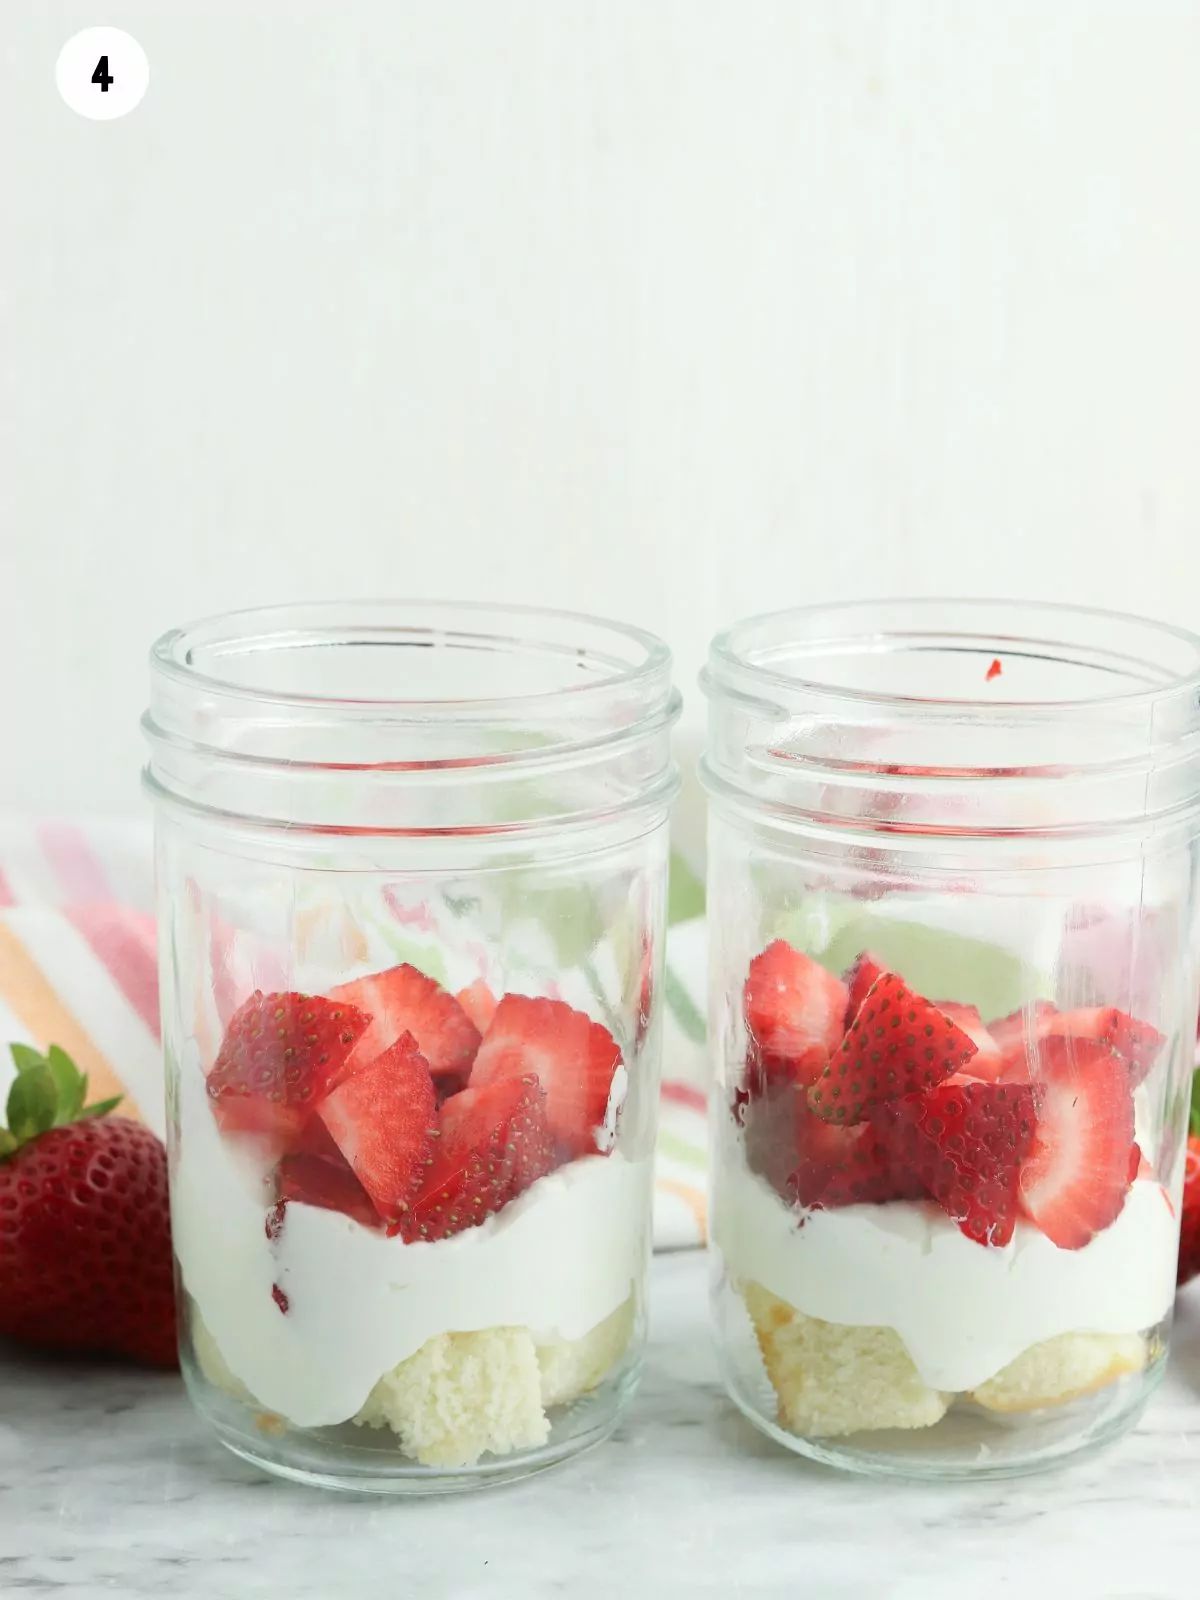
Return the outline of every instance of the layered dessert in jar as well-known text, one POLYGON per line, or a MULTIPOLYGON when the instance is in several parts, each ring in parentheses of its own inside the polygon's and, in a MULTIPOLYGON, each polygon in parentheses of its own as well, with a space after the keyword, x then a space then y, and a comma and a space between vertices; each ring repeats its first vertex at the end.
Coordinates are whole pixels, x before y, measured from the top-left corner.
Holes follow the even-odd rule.
POLYGON ((936 1430, 960 1423, 957 1439, 971 1439, 970 1419, 1045 1418, 1146 1372, 1160 1357, 1158 1331, 1171 1312, 1174 1289, 1182 1160, 1159 1126, 1170 1044, 1152 1025, 1113 1004, 1061 1007, 1049 999, 1030 1000, 1011 1013, 986 1016, 954 993, 924 992, 868 949, 841 970, 775 938, 752 958, 742 986, 738 1048, 718 1129, 713 1225, 724 1278, 753 1329, 780 1428, 803 1439, 875 1446, 893 1430, 936 1430))
POLYGON ((630 1075, 613 1031, 561 998, 494 992, 482 979, 455 994, 411 963, 401 963, 315 994, 254 991, 233 1010, 212 1059, 194 1042, 180 1068, 172 1190, 173 1235, 189 1328, 191 1372, 245 1408, 246 1420, 266 1435, 351 1426, 416 1466, 457 1469, 546 1445, 556 1416, 621 1372, 635 1337, 638 1289, 648 1246, 650 1161, 626 1155, 619 1137, 630 1075))

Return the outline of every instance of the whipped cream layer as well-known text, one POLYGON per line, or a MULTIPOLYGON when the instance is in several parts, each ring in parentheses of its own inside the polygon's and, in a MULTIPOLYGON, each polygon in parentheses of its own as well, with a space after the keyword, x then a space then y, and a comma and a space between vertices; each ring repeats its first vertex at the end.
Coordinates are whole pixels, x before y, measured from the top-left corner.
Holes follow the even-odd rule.
POLYGON ((1012 1242, 1001 1249, 972 1242, 936 1205, 905 1202, 798 1213, 739 1163, 726 1163, 715 1177, 714 1240, 733 1279, 755 1281, 804 1314, 834 1323, 890 1327, 900 1336, 927 1386, 945 1392, 970 1391, 991 1378, 1031 1346, 1068 1332, 1127 1334, 1150 1329, 1164 1318, 1174 1300, 1178 1228, 1163 1188, 1149 1178, 1135 1182, 1116 1221, 1079 1251, 1061 1250, 1031 1224, 1019 1221, 1012 1242))
POLYGON ((364 1227, 338 1213, 290 1202, 278 1239, 268 1240, 265 1223, 271 1200, 261 1163, 219 1134, 208 1106, 198 1059, 185 1062, 180 1081, 182 1135, 171 1195, 173 1240, 183 1280, 230 1369, 263 1405, 301 1427, 343 1423, 359 1410, 377 1380, 437 1334, 506 1326, 527 1326, 536 1341, 580 1339, 625 1302, 644 1269, 649 1247, 651 1163, 629 1161, 619 1153, 579 1159, 544 1178, 488 1222, 440 1242, 408 1244, 364 1227), (272 1295, 274 1285, 288 1298, 284 1314, 272 1295))

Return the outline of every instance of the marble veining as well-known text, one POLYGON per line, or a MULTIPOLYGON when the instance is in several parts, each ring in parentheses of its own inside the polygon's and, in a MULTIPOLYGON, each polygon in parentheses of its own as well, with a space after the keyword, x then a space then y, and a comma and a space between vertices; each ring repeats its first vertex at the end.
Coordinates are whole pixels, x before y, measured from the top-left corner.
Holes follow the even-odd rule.
POLYGON ((802 1463, 755 1433, 722 1397, 707 1331, 703 1259, 690 1253, 656 1258, 653 1273, 653 1339, 643 1388, 630 1415, 610 1444, 575 1463, 519 1485, 478 1495, 407 1503, 334 1497, 265 1479, 208 1441, 175 1378, 106 1368, 46 1365, 0 1348, 0 1596, 45 1593, 72 1599, 170 1595, 173 1600, 322 1600, 436 1597, 778 1595, 794 1600, 930 1600, 1019 1595, 1024 1600, 1194 1600, 1200 1578, 1200 1286, 1181 1297, 1172 1369, 1137 1431, 1105 1454, 1042 1478, 966 1486, 901 1485, 848 1478, 802 1463))

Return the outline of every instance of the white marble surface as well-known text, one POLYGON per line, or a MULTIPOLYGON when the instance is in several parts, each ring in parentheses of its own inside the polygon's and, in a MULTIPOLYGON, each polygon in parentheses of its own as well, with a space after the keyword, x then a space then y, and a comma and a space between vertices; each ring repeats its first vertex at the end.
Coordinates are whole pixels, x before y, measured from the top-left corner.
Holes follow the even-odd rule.
POLYGON ((644 1386, 631 1414, 610 1444, 577 1462, 512 1488, 437 1501, 399 1503, 331 1497, 263 1478, 207 1440, 173 1377, 43 1366, 3 1350, 0 1371, 0 1596, 43 1592, 71 1600, 112 1595, 297 1600, 501 1596, 786 1595, 791 1600, 842 1600, 867 1595, 903 1600, 1020 1595, 1025 1600, 1193 1600, 1200 1586, 1200 1287, 1182 1297, 1172 1372, 1135 1434, 1099 1458, 1042 1478, 959 1487, 897 1485, 847 1478, 809 1466, 760 1437, 731 1409, 718 1388, 706 1327, 704 1266, 699 1255, 658 1258, 653 1274, 654 1337, 644 1386))

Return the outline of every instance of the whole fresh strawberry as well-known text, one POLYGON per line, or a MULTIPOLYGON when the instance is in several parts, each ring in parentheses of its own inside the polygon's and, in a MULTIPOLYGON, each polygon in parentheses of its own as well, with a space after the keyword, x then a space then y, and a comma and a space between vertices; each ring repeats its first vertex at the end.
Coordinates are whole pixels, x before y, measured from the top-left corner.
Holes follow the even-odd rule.
POLYGON ((117 1099, 85 1107, 87 1081, 64 1051, 53 1046, 45 1057, 27 1046, 13 1045, 12 1054, 18 1070, 7 1100, 7 1128, 0 1128, 0 1334, 56 1351, 115 1355, 162 1367, 177 1366, 166 1152, 162 1142, 145 1126, 111 1114, 117 1099))
POLYGON ((1193 1079, 1189 1137, 1187 1143, 1177 1284, 1182 1285, 1200 1273, 1200 1072, 1193 1079))

